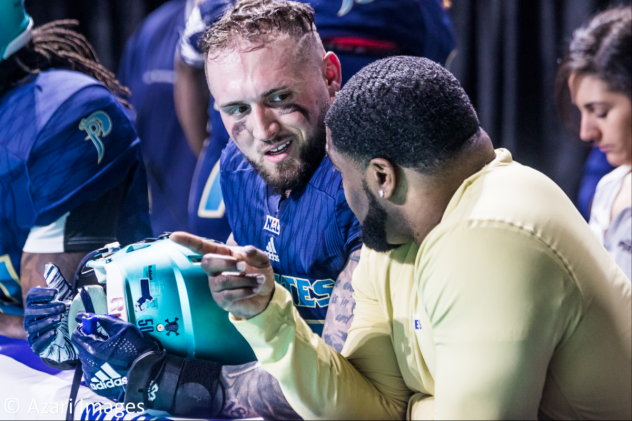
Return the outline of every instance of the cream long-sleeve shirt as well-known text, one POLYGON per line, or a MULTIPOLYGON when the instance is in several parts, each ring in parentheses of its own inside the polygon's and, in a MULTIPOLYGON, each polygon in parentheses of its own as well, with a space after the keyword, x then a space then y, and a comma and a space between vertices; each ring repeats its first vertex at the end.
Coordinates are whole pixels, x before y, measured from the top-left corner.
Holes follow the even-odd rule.
POLYGON ((353 322, 341 355, 313 334, 297 312, 287 291, 278 285, 266 311, 248 321, 231 320, 250 343, 263 367, 278 380, 288 401, 303 418, 404 419, 476 419, 536 419, 538 414, 561 419, 630 419, 632 415, 632 307, 630 283, 609 256, 565 195, 552 181, 536 171, 513 162, 508 151, 499 149, 495 160, 463 183, 451 200, 442 219, 419 247, 409 243, 385 255, 363 248, 360 263, 353 276, 356 302, 353 322))

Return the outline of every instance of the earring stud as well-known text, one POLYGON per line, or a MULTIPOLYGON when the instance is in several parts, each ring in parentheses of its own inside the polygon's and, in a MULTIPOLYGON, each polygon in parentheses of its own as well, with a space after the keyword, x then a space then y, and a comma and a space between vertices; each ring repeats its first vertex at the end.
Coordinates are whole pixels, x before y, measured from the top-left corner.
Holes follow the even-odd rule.
POLYGON ((379 190, 378 192, 380 197, 382 198, 384 197, 384 193, 383 190, 379 190))

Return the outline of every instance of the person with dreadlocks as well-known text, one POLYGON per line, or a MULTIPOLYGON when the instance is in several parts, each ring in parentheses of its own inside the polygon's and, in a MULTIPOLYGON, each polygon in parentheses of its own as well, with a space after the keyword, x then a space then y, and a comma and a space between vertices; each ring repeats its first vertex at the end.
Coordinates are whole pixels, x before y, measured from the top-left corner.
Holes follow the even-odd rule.
POLYGON ((70 289, 63 278, 70 279, 85 254, 114 241, 129 243, 151 236, 148 209, 147 186, 136 133, 127 111, 125 98, 129 93, 98 60, 86 38, 70 29, 79 23, 71 20, 55 21, 34 29, 32 19, 25 11, 23 1, 0 0, 0 343, 11 338, 28 338, 33 349, 55 367, 75 357, 69 341, 56 341, 69 305, 70 289), (48 284, 59 289, 34 289, 27 300, 27 293, 34 287, 44 287, 48 284))

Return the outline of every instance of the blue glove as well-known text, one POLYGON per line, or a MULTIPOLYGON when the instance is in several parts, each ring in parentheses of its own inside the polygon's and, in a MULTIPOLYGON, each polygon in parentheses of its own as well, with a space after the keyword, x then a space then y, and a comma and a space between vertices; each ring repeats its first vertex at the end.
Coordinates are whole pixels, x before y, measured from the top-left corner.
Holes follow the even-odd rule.
POLYGON ((28 340, 32 350, 47 364, 58 369, 71 369, 76 365, 78 358, 75 350, 71 343, 68 327, 68 316, 72 298, 71 288, 56 265, 50 263, 46 265, 44 275, 48 288, 35 287, 29 291, 26 298, 24 324, 28 336, 28 340))
POLYGON ((123 400, 127 383, 127 373, 135 359, 147 352, 160 350, 158 344, 150 337, 145 335, 134 325, 110 315, 96 315, 89 313, 79 312, 76 319, 80 324, 72 334, 72 342, 78 350, 78 354, 84 371, 84 381, 99 395, 118 402, 123 400))

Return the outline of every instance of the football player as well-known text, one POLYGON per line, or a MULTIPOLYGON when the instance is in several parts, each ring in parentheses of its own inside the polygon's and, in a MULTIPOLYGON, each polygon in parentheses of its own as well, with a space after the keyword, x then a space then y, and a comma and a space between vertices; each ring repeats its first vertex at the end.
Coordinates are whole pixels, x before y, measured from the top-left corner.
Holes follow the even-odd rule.
MULTIPOLYGON (((26 13, 22 1, 0 0, 0 314, 0 335, 24 339, 23 298, 32 287, 45 286, 44 265, 49 262, 56 264, 67 279, 72 279, 78 264, 86 253, 114 241, 129 243, 150 236, 146 182, 136 132, 121 98, 130 93, 98 61, 92 48, 83 36, 71 30, 76 21, 56 21, 34 29, 32 19, 26 13)), ((47 292, 39 300, 52 306, 60 320, 66 305, 47 292)), ((59 279, 57 266, 47 268, 48 280, 59 279)), ((52 333, 58 326, 57 321, 47 327, 52 333)))
MULTIPOLYGON (((335 349, 342 349, 353 314, 351 276, 357 264, 361 244, 359 224, 346 203, 341 179, 325 153, 325 114, 342 82, 340 62, 332 52, 326 53, 314 27, 312 7, 298 2, 247 0, 239 3, 204 34, 204 44, 210 89, 218 104, 223 122, 233 138, 222 154, 220 176, 226 211, 232 232, 227 244, 252 245, 265 251, 273 266, 276 280, 292 294, 293 304, 312 329, 335 349), (241 24, 243 15, 267 29, 253 34, 253 27, 241 24)), ((98 316, 101 325, 113 335, 102 341, 76 330, 72 337, 84 366, 96 366, 109 360, 111 351, 122 338, 133 338, 135 352, 117 358, 118 375, 137 386, 125 392, 128 401, 141 390, 144 407, 163 410, 178 416, 239 418, 261 416, 268 418, 297 418, 296 414, 285 400, 276 380, 263 371, 256 362, 239 366, 221 366, 210 361, 184 360, 178 356, 155 353, 150 342, 144 343, 133 324, 114 323, 105 316, 98 316), (197 396, 196 405, 182 404, 192 401, 191 396, 197 396)), ((173 233, 171 239, 201 252, 202 238, 184 233, 173 233)), ((220 260, 217 266, 229 272, 238 269, 231 260, 220 260)), ((107 391, 108 395, 121 398, 121 394, 107 391)))
MULTIPOLYGON (((339 0, 321 0, 316 1, 302 1, 314 7, 316 27, 326 50, 334 52, 342 64, 342 84, 363 67, 380 58, 396 54, 424 56, 444 65, 456 46, 450 21, 440 0, 400 0, 396 2, 388 0, 362 1, 339 0)), ((204 76, 205 56, 200 52, 198 43, 205 29, 220 18, 224 12, 234 4, 235 0, 204 0, 194 9, 189 18, 176 54, 176 109, 192 149, 202 153, 190 192, 189 222, 191 232, 208 237, 219 239, 215 233, 222 230, 221 220, 224 210, 219 182, 219 160, 221 151, 227 144, 230 137, 224 126, 214 101, 209 95, 204 76), (199 104, 209 103, 208 113, 199 104), (209 139, 206 130, 208 120, 211 129, 209 139)))

